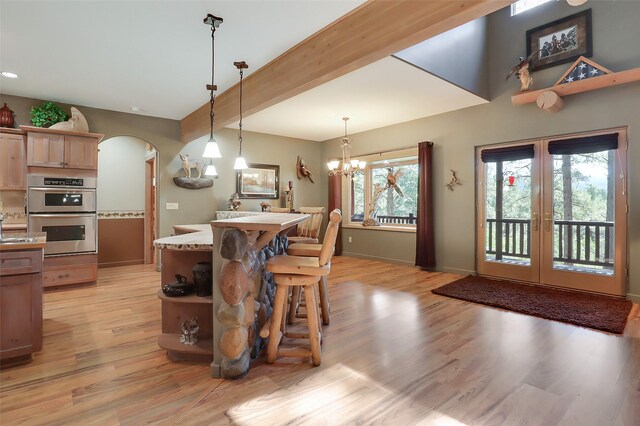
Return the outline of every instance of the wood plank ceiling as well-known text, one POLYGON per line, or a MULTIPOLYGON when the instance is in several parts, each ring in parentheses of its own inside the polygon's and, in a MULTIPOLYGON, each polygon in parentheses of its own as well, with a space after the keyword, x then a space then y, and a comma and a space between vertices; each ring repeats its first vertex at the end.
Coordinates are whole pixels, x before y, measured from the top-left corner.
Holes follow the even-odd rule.
MULTIPOLYGON (((467 1, 441 0, 370 0, 290 49, 244 79, 243 108, 246 117, 322 84, 439 34, 505 7, 516 0, 471 0, 467 1)), ((215 130, 221 129, 239 119, 239 85, 237 84, 216 97, 215 106, 215 130)), ((181 139, 184 144, 209 133, 209 104, 208 102, 181 120, 181 139)))

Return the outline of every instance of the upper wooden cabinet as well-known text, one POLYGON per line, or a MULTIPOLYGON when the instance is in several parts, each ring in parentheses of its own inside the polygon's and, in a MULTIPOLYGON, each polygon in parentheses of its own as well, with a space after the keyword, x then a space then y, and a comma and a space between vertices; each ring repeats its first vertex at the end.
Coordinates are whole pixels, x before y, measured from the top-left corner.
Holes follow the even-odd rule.
POLYGON ((0 177, 0 190, 25 190, 26 160, 26 155, 25 138, 22 132, 11 129, 0 129, 0 164, 1 168, 0 177))
POLYGON ((98 160, 98 143, 104 135, 89 133, 68 132, 25 126, 20 127, 27 132, 27 166, 97 170, 98 160))

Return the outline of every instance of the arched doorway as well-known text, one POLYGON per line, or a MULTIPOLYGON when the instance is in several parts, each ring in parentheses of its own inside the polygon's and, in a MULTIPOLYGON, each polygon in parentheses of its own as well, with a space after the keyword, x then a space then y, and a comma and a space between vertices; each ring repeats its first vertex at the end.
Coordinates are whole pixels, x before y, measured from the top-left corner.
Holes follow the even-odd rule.
POLYGON ((101 142, 99 146, 98 163, 97 205, 98 213, 98 263, 101 268, 108 267, 155 263, 155 252, 152 241, 157 238, 158 227, 157 212, 158 152, 154 145, 143 139, 133 136, 114 136, 101 142))

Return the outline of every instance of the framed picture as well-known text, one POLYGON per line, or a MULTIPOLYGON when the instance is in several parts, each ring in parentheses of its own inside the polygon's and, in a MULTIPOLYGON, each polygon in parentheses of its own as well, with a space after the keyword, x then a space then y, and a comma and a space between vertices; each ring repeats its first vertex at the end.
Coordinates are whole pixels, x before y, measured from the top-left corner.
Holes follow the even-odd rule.
POLYGON ((536 51, 537 53, 530 62, 530 70, 538 70, 573 61, 580 56, 592 57, 591 8, 578 13, 529 30, 526 34, 527 48, 527 57, 536 51))
POLYGON ((279 165, 273 165, 250 163, 247 169, 237 171, 237 184, 236 191, 240 199, 241 198, 270 199, 279 199, 279 165))

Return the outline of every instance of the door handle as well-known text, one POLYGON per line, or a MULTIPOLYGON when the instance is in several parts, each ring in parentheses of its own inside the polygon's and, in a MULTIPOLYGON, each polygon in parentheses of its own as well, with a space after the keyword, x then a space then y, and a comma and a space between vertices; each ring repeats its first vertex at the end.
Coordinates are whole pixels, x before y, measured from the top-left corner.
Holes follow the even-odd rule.
POLYGON ((538 214, 536 213, 532 213, 531 225, 533 231, 538 231, 538 214))
POLYGON ((553 221, 553 220, 550 213, 545 213, 545 227, 547 232, 551 231, 551 224, 553 221))

